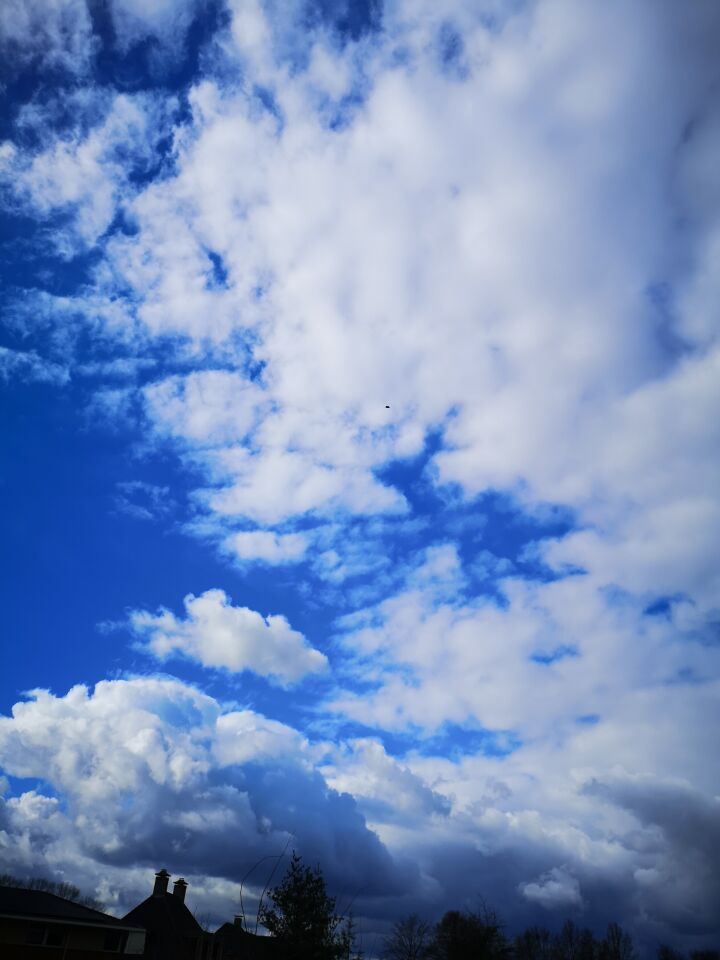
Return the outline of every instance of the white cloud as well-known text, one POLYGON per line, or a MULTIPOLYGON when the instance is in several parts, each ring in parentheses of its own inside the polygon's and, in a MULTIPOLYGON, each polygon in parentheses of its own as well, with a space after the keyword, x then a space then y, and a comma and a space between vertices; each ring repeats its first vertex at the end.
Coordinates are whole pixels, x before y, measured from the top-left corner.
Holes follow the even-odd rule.
POLYGON ((161 660, 180 654, 195 660, 206 667, 222 668, 235 672, 250 670, 284 686, 298 682, 306 674, 323 670, 328 662, 326 656, 307 644, 302 634, 291 628, 285 617, 277 615, 264 616, 246 607, 234 606, 223 590, 206 590, 199 598, 190 594, 184 600, 186 619, 179 619, 168 609, 155 614, 144 611, 132 611, 129 622, 134 632, 145 641, 147 651, 161 660))
POLYGON ((705 412, 715 403, 713 297, 701 293, 712 271, 717 197, 707 173, 718 121, 705 92, 716 68, 702 37, 716 29, 713 10, 701 3, 682 24, 667 3, 648 29, 641 8, 575 6, 548 0, 534 11, 512 16, 494 33, 460 5, 451 12, 462 35, 468 72, 463 82, 439 72, 431 43, 441 24, 435 13, 397 6, 386 21, 386 35, 365 52, 370 93, 354 122, 338 132, 324 127, 313 92, 322 82, 337 95, 354 68, 355 48, 339 51, 318 38, 306 71, 289 75, 275 60, 284 25, 270 24, 259 5, 236 8, 232 30, 245 70, 268 74, 283 123, 247 98, 207 79, 192 89, 193 124, 177 133, 177 174, 144 189, 131 209, 140 232, 109 244, 111 270, 139 299, 138 316, 152 334, 183 333, 197 343, 225 343, 238 331, 252 334, 254 359, 265 364, 261 383, 240 389, 241 373, 208 370, 158 383, 145 392, 154 428, 177 437, 224 488, 204 500, 219 521, 237 515, 271 525, 310 511, 385 512, 404 508, 403 500, 373 474, 389 460, 418 453, 427 430, 445 424, 445 445, 435 458, 439 481, 459 483, 469 497, 491 487, 519 491, 529 504, 549 500, 570 506, 595 529, 596 547, 572 537, 557 549, 564 562, 624 570, 639 587, 660 571, 663 584, 709 598, 718 520, 705 492, 718 486, 716 444, 705 412), (663 317, 644 292, 661 278, 678 289, 673 318, 663 317), (682 265, 679 253, 690 237, 676 233, 676 209, 692 213, 695 259, 682 265), (687 517, 698 530, 679 555, 671 531, 687 517), (208 250, 221 256, 228 282, 213 288, 208 250), (684 358, 662 343, 667 323, 690 349, 684 358), (412 65, 389 68, 384 58, 402 40, 412 65), (704 105, 691 135, 675 147, 697 103, 704 105), (667 67, 666 46, 677 32, 678 42, 667 67))
MULTIPOLYGON (((46 147, 33 155, 16 150, 5 158, 3 176, 19 203, 36 216, 44 219, 58 212, 69 216, 69 227, 56 231, 55 242, 59 252, 68 257, 93 244, 110 225, 124 199, 135 191, 128 183, 135 164, 146 164, 152 156, 156 140, 161 134, 164 108, 173 104, 161 104, 149 96, 118 94, 108 105, 105 93, 100 90, 95 97, 95 107, 101 118, 89 131, 73 130, 63 136, 50 137, 37 117, 32 123, 43 142, 50 141, 46 147)), ((45 129, 52 120, 52 110, 45 109, 45 129)))
POLYGON ((222 489, 207 493, 207 503, 218 516, 243 516, 259 522, 273 524, 287 518, 315 511, 322 513, 346 510, 352 513, 402 512, 406 507, 404 499, 397 491, 378 482, 369 471, 361 468, 329 465, 316 460, 312 452, 304 453, 270 447, 259 453, 251 453, 241 446, 222 451, 209 462, 218 480, 226 482, 222 489))
POLYGON ((211 447, 230 441, 240 442, 251 429, 257 415, 257 406, 263 402, 262 391, 240 374, 221 370, 208 370, 189 374, 184 377, 174 377, 146 386, 144 393, 148 414, 158 429, 180 437, 194 444, 211 447))
MULTIPOLYGON (((615 598, 583 575, 536 584, 513 578, 498 582, 505 596, 502 605, 487 597, 462 602, 457 591, 464 581, 427 585, 412 571, 404 590, 368 610, 359 623, 350 618, 339 638, 346 652, 356 660, 353 683, 336 692, 329 708, 374 727, 403 731, 419 728, 429 735, 447 723, 468 724, 501 733, 508 731, 522 740, 548 737, 562 741, 576 730, 578 718, 590 715, 602 717, 602 726, 624 715, 630 725, 629 707, 642 689, 658 704, 669 698, 669 684, 677 684, 681 697, 705 702, 705 685, 714 683, 720 671, 720 658, 698 627, 698 616, 684 624, 684 607, 672 617, 646 617, 643 600, 626 595, 615 598), (353 687, 359 678, 371 686, 360 693, 353 687)), ((689 737, 695 720, 687 716, 689 737)))
POLYGON ((332 786, 355 797, 368 820, 376 824, 389 823, 402 824, 406 829, 414 820, 419 826, 429 816, 447 816, 451 807, 450 801, 443 795, 434 791, 406 766, 389 755, 380 741, 369 738, 362 738, 349 741, 336 751, 333 762, 321 768, 332 786))
POLYGON ((556 867, 532 882, 522 883, 519 889, 525 898, 549 909, 564 909, 582 907, 583 903, 578 880, 562 868, 556 867))
POLYGON ((224 546, 232 555, 242 562, 254 560, 271 564, 293 563, 303 559, 308 545, 307 539, 301 534, 279 534, 272 531, 256 530, 235 533, 226 539, 224 546))
POLYGON ((293 728, 263 716, 251 710, 241 710, 225 714, 218 719, 216 737, 214 745, 214 754, 218 762, 223 766, 245 763, 262 759, 273 761, 292 759, 297 762, 313 760, 313 752, 308 741, 293 728))
POLYGON ((73 687, 64 698, 57 698, 45 690, 34 691, 31 700, 17 704, 13 710, 13 719, 2 718, 3 766, 16 777, 41 777, 72 795, 81 808, 98 806, 98 814, 104 801, 117 800, 126 792, 137 795, 143 784, 182 789, 190 787, 207 771, 206 745, 219 709, 209 698, 178 682, 147 680, 128 682, 106 682, 98 684, 94 696, 83 686, 73 687), (175 723, 166 724, 157 710, 158 703, 169 702, 168 695, 173 695, 175 723), (106 746, 116 741, 123 744, 121 755, 106 746))

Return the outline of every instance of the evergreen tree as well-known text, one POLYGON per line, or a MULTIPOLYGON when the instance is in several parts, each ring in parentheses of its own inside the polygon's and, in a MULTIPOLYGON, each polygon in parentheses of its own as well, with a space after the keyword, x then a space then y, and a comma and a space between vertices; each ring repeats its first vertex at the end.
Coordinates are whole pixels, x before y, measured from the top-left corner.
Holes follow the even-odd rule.
POLYGON ((350 956, 354 935, 352 922, 337 915, 335 898, 328 896, 324 879, 318 866, 314 869, 303 865, 300 857, 293 852, 292 860, 280 885, 268 893, 273 907, 261 906, 259 913, 259 921, 282 945, 282 956, 287 960, 347 960, 350 956))

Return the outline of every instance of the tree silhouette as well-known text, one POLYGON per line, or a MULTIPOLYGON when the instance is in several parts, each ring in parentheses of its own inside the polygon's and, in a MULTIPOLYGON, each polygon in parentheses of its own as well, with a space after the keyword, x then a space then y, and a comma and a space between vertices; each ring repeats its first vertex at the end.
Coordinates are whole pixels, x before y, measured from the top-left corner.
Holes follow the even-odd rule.
POLYGON ((555 960, 555 949, 552 935, 548 929, 540 927, 530 927, 516 937, 514 943, 514 957, 518 960, 555 960))
POLYGON ((383 956, 389 960, 423 960, 427 955, 431 934, 431 926, 416 915, 412 914, 396 922, 391 933, 385 939, 383 949, 383 956))
POLYGON ((493 911, 484 910, 482 914, 454 911, 447 912, 436 926, 433 940, 426 955, 433 960, 507 960, 511 953, 510 947, 503 933, 500 922, 493 911))
POLYGON ((600 956, 601 960, 635 960, 635 952, 632 939, 629 934, 623 931, 619 924, 613 922, 608 925, 605 939, 600 943, 600 956))
POLYGON ((273 907, 261 906, 258 920, 282 945, 283 960, 343 960, 350 957, 354 934, 352 921, 344 919, 335 912, 336 900, 327 894, 325 882, 319 867, 313 869, 303 865, 300 857, 294 851, 291 862, 281 883, 267 894, 273 907))
POLYGON ((685 960, 685 955, 671 947, 663 944, 659 946, 657 954, 658 960, 685 960))
MULTIPOLYGON (((553 957, 557 960, 598 960, 599 947, 598 943, 590 930, 578 927, 572 920, 566 920, 556 937, 553 938, 553 957)), ((609 956, 606 960, 610 960, 609 956)))

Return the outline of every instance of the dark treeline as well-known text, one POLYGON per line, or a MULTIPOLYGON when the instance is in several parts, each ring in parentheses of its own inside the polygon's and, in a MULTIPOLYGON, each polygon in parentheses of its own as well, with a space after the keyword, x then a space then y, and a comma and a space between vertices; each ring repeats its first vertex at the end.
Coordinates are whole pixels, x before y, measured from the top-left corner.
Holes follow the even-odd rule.
MULTIPOLYGON (((381 945, 375 943, 370 953, 373 958, 379 955, 386 960, 639 960, 631 935, 615 923, 610 923, 602 937, 568 919, 557 933, 542 927, 531 927, 514 937, 509 936, 494 910, 484 907, 478 912, 453 910, 446 912, 439 922, 433 924, 413 913, 399 920, 381 945)), ((364 953, 356 941, 356 929, 351 916, 337 914, 335 898, 328 896, 321 870, 304 866, 299 856, 294 853, 282 883, 267 893, 268 899, 258 910, 259 921, 278 944, 278 956, 285 960, 359 960, 364 953)), ((713 950, 693 951, 687 956, 667 946, 659 946, 656 960, 720 960, 720 952, 713 950)))
MULTIPOLYGON (((597 937, 590 929, 578 927, 572 920, 566 921, 558 933, 554 933, 543 927, 530 927, 513 938, 506 935, 503 926, 494 911, 485 908, 480 912, 448 911, 437 924, 430 924, 416 915, 410 915, 397 922, 385 940, 382 955, 387 960, 638 960, 632 937, 616 923, 609 923, 604 937, 597 937)), ((720 950, 696 950, 687 955, 664 945, 657 950, 657 960, 720 960, 720 950)))

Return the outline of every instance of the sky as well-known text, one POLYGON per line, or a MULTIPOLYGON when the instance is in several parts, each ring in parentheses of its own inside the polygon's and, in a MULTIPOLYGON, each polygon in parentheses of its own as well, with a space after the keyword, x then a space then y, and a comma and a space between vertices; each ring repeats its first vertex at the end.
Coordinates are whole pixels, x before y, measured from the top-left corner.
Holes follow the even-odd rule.
MULTIPOLYGON (((0 688, 0 871, 71 881, 121 915, 148 893, 157 868, 188 878, 190 907, 221 922, 238 910, 239 882, 259 859, 294 849, 321 869, 342 910, 352 905, 367 952, 397 917, 493 905, 510 931, 571 920, 600 932, 615 919, 650 953, 663 941, 686 950, 719 943, 720 887, 720 402, 720 7, 715 0, 444 0, 6 0, 0 7, 0 575, 3 583, 0 688)), ((273 861, 247 876, 244 901, 251 916, 273 861)))

